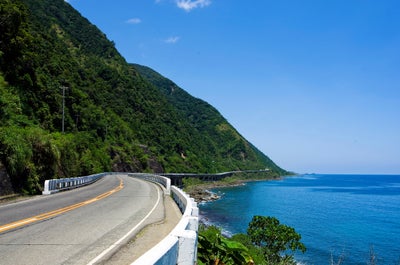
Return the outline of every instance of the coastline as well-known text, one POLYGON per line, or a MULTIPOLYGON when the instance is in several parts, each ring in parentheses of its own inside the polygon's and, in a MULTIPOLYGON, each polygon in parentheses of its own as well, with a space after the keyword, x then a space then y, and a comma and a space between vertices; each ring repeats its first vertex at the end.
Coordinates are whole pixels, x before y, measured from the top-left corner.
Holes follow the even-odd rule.
POLYGON ((243 179, 239 178, 225 180, 208 182, 204 182, 196 185, 192 185, 185 189, 186 193, 198 203, 210 202, 215 201, 221 198, 221 196, 209 190, 217 188, 233 187, 238 186, 244 185, 249 182, 263 181, 267 181, 280 180, 284 176, 276 176, 272 178, 247 178, 243 179))
POLYGON ((331 255, 336 261, 342 256, 346 259, 346 263, 361 264, 369 257, 369 248, 373 245, 376 256, 386 264, 397 264, 399 260, 394 242, 398 241, 397 233, 400 208, 400 180, 398 176, 382 175, 336 174, 306 174, 308 175, 282 176, 285 181, 269 182, 250 182, 244 187, 221 189, 210 189, 223 197, 218 202, 202 203, 199 207, 201 222, 206 226, 217 226, 228 236, 245 230, 250 219, 254 214, 278 217, 283 224, 287 224, 299 231, 308 249, 305 255, 296 255, 297 261, 302 263, 327 264, 331 255), (343 256, 343 248, 346 248, 346 257, 343 256), (381 241, 385 237, 388 241, 381 241), (374 227, 379 229, 370 229, 374 227))

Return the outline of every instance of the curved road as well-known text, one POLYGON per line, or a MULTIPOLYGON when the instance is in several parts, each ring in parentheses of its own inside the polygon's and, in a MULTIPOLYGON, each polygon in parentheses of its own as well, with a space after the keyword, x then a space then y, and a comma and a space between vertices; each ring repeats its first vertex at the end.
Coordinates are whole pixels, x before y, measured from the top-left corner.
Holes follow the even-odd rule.
POLYGON ((159 221, 164 218, 162 190, 154 184, 123 175, 111 175, 105 177, 93 184, 82 188, 47 196, 42 196, 29 200, 0 206, 0 264, 32 264, 36 265, 45 264, 95 264, 108 258, 139 231, 144 225, 159 221))

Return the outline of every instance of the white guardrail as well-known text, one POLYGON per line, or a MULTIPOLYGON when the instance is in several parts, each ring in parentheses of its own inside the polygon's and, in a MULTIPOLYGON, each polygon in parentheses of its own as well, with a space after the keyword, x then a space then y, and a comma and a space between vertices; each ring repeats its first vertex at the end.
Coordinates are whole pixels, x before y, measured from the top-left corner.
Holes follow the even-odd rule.
POLYGON ((57 179, 45 180, 44 186, 44 190, 42 192, 43 195, 47 195, 59 192, 60 191, 77 188, 80 187, 91 184, 95 182, 109 173, 99 173, 101 174, 97 174, 86 176, 71 178, 65 178, 57 179))
POLYGON ((50 194, 64 190, 75 188, 90 184, 107 175, 116 174, 122 174, 163 185, 165 195, 171 195, 175 202, 178 206, 182 213, 182 217, 180 221, 172 231, 163 240, 136 260, 130 265, 169 265, 173 264, 180 265, 192 265, 196 264, 197 258, 197 241, 199 221, 198 217, 199 211, 196 202, 180 189, 175 186, 171 186, 171 182, 169 178, 152 174, 140 173, 122 173, 111 172, 107 173, 102 173, 83 177, 47 180, 46 179, 43 194, 50 194))

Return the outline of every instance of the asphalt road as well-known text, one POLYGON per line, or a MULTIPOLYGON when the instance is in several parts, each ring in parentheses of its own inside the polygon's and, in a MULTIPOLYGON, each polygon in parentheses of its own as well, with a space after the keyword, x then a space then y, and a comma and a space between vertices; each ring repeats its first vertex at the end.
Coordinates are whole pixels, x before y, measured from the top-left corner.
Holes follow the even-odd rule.
POLYGON ((107 259, 147 224, 157 222, 164 219, 163 196, 159 187, 151 183, 125 176, 108 176, 89 186, 48 196, 40 196, 30 200, 0 206, 0 249, 0 264, 4 265, 11 264, 31 265, 50 264, 95 264, 107 259))

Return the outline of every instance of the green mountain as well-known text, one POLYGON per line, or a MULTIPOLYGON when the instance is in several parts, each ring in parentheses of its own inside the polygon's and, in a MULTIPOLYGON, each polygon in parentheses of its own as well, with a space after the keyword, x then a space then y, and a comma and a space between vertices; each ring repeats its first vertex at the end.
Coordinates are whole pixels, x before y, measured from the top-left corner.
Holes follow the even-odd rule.
POLYGON ((41 190, 44 179, 76 176, 108 171, 152 172, 215 172, 237 170, 270 168, 273 174, 280 175, 286 173, 238 133, 220 114, 217 110, 202 100, 193 97, 170 81, 147 67, 127 63, 104 34, 63 0, 0 0, 0 176, 8 175, 11 181, 12 189, 17 192, 36 193, 41 190))

